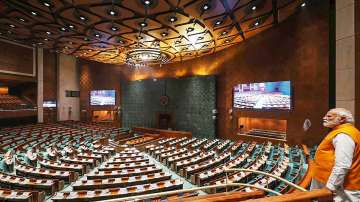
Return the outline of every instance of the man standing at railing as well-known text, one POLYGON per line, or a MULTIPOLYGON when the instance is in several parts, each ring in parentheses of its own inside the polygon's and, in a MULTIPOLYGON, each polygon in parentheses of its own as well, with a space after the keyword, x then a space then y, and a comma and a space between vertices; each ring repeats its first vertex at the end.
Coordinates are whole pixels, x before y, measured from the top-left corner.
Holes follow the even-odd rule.
POLYGON ((353 123, 354 121, 353 117, 350 111, 342 108, 331 109, 323 118, 323 123, 324 127, 331 128, 331 130, 320 144, 317 149, 314 160, 314 174, 310 189, 317 189, 326 188, 335 194, 334 200, 343 202, 360 202, 360 131, 354 127, 353 123))

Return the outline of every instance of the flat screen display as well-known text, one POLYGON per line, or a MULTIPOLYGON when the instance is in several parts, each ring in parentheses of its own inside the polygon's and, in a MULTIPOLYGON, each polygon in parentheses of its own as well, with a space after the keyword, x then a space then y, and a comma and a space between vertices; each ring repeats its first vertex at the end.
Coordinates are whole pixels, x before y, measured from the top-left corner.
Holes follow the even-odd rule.
POLYGON ((90 105, 95 106, 113 105, 115 105, 115 101, 116 99, 115 94, 115 90, 95 90, 90 92, 90 105))
POLYGON ((46 108, 56 108, 57 106, 56 101, 43 101, 43 107, 46 108))
POLYGON ((291 110, 291 81, 278 81, 276 82, 265 82, 257 83, 239 84, 234 86, 233 93, 234 100, 233 101, 233 108, 258 109, 270 109, 291 110))

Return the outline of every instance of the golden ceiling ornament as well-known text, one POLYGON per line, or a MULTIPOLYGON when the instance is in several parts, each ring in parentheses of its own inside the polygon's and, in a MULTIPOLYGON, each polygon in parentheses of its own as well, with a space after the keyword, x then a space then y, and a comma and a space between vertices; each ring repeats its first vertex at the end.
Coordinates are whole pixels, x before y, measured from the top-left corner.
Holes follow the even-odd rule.
POLYGON ((12 0, 1 0, 0 5, 0 38, 10 40, 29 45, 33 45, 86 59, 105 63, 120 64, 137 61, 141 63, 138 58, 151 56, 151 64, 161 64, 165 61, 169 63, 191 59, 214 53, 239 43, 283 21, 298 10, 306 9, 303 5, 306 0, 169 0, 64 0, 59 1, 41 0, 30 0, 26 1, 12 0))
POLYGON ((130 66, 135 67, 142 67, 154 65, 159 64, 165 64, 169 62, 175 56, 168 52, 162 51, 160 49, 152 48, 133 48, 135 49, 130 49, 126 54, 126 59, 125 63, 130 66))

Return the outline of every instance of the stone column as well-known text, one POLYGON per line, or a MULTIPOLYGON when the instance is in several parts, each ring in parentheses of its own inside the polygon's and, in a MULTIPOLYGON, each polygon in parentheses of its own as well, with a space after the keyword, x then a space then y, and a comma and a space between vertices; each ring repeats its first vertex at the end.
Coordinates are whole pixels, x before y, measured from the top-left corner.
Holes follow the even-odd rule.
POLYGON ((355 4, 354 0, 336 0, 336 82, 336 107, 342 107, 350 110, 355 115, 355 22, 355 4))
POLYGON ((37 54, 34 54, 36 58, 34 58, 34 62, 36 59, 37 71, 37 100, 38 118, 38 122, 41 123, 43 122, 43 48, 36 48, 35 50, 37 54))

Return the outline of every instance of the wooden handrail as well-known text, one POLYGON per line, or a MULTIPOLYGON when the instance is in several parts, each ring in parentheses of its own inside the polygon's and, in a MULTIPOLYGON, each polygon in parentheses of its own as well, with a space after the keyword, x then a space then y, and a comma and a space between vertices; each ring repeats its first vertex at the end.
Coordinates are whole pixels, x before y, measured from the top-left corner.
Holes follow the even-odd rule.
POLYGON ((225 202, 223 201, 230 202, 234 202, 246 200, 251 199, 255 199, 264 197, 265 195, 263 191, 246 192, 242 192, 238 191, 239 192, 227 192, 214 194, 199 196, 184 198, 177 198, 168 200, 168 202, 182 202, 186 201, 197 202, 225 202))
POLYGON ((305 192, 296 192, 279 196, 275 196, 258 199, 246 200, 246 202, 310 202, 314 200, 321 202, 332 202, 333 200, 333 196, 331 192, 329 190, 325 189, 318 189, 320 190, 316 190, 305 192))
MULTIPOLYGON (((306 188, 310 186, 312 180, 314 169, 314 164, 313 160, 308 160, 308 168, 306 173, 302 180, 299 184, 299 186, 304 187, 302 188, 306 188)), ((294 190, 294 189, 289 192, 289 193, 296 192, 299 190, 294 190)))

